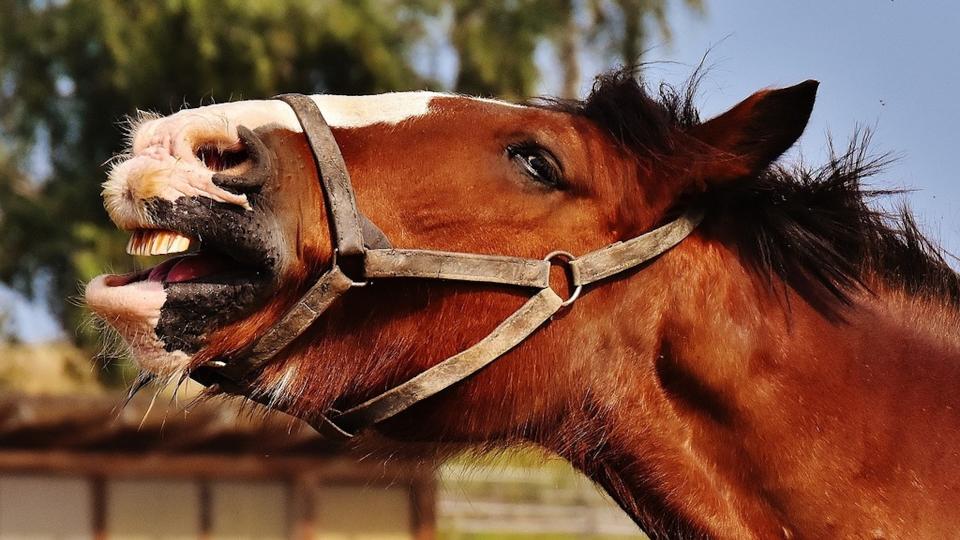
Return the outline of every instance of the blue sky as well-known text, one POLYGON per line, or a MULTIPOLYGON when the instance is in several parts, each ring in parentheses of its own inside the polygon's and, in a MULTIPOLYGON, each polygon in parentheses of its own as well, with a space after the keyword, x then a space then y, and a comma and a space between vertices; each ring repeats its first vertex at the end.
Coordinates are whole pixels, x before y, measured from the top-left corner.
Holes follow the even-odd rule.
POLYGON ((708 2, 706 16, 697 16, 675 2, 671 11, 673 43, 656 46, 647 59, 673 60, 687 65, 653 69, 652 77, 662 70, 667 80, 679 80, 712 47, 707 63, 712 67, 701 89, 702 111, 706 117, 719 113, 761 87, 790 85, 811 78, 821 82, 814 114, 799 146, 806 161, 819 164, 826 154, 826 133, 831 133, 837 143, 844 144, 859 125, 872 128, 876 152, 893 152, 900 159, 874 181, 877 187, 916 189, 906 197, 918 216, 924 229, 953 253, 960 254, 960 173, 960 150, 955 132, 960 128, 960 2, 944 0, 911 1, 895 0, 824 0, 797 2, 782 0, 741 0, 728 3, 708 2))
MULTIPOLYGON (((812 78, 821 81, 817 104, 799 148, 807 162, 820 163, 826 154, 826 134, 831 132, 838 143, 844 143, 859 125, 873 128, 875 151, 895 153, 900 159, 875 181, 874 187, 916 189, 907 197, 925 230, 952 252, 960 254, 960 174, 960 149, 954 132, 960 128, 960 2, 948 0, 819 0, 802 2, 782 0, 740 0, 724 3, 707 0, 706 15, 693 13, 674 0, 671 9, 672 43, 654 37, 646 60, 672 61, 649 68, 648 79, 681 82, 709 49, 710 71, 701 88, 700 103, 704 118, 721 112, 758 89, 771 86, 786 86, 812 78)), ((42 340, 58 336, 60 331, 41 306, 16 300, 0 287, 0 308, 12 305, 19 332, 27 340, 42 340)), ((452 51, 423 50, 434 69, 452 74, 452 51)), ((583 90, 589 88, 589 76, 605 67, 599 62, 585 59, 583 90)), ((549 58, 544 58, 544 92, 556 91, 556 81, 549 76, 549 58)))

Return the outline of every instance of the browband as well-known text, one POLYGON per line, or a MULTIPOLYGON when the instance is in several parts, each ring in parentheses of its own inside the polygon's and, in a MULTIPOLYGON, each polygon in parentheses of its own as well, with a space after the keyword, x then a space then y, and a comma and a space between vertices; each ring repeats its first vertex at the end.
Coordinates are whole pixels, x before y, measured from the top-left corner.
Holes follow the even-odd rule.
POLYGON ((658 228, 627 241, 618 242, 578 257, 557 250, 540 259, 425 250, 392 248, 386 236, 358 210, 351 183, 338 144, 313 99, 296 93, 276 96, 289 105, 297 117, 311 148, 324 196, 334 253, 331 266, 282 318, 255 341, 243 356, 209 362, 191 372, 191 377, 208 386, 215 385, 224 392, 241 395, 287 413, 285 404, 269 400, 252 385, 259 370, 307 330, 324 311, 352 288, 365 285, 370 279, 409 278, 491 283, 539 290, 521 307, 478 343, 430 368, 402 384, 342 412, 331 409, 314 417, 300 417, 328 438, 344 440, 473 375, 521 343, 560 310, 573 304, 583 287, 638 266, 662 254, 687 237, 702 220, 702 212, 693 209, 658 228), (565 301, 552 290, 549 281, 551 264, 558 260, 566 263, 574 290, 565 301))

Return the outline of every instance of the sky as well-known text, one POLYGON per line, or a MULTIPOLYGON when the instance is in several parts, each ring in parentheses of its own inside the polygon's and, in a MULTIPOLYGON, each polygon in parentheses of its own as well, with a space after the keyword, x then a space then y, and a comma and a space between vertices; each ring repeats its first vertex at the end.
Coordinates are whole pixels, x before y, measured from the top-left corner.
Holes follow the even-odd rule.
MULTIPOLYGON (((811 121, 798 146, 786 159, 796 159, 800 153, 809 164, 825 160, 827 133, 843 145, 860 125, 871 128, 875 152, 892 152, 899 159, 872 183, 872 187, 914 189, 906 198, 915 211, 924 230, 951 252, 960 254, 960 173, 960 139, 953 134, 960 126, 960 3, 955 0, 809 0, 804 2, 781 0, 740 0, 729 2, 706 0, 706 14, 700 15, 672 0, 669 18, 673 34, 670 42, 658 35, 652 39, 646 61, 664 61, 648 68, 647 79, 681 82, 707 53, 709 71, 701 87, 699 102, 704 119, 716 115, 761 88, 792 85, 810 78, 822 82, 811 121)), ((12 306, 18 332, 25 341, 41 341, 64 335, 42 306, 14 298, 10 292, 0 288, 0 307, 12 306)), ((426 51, 435 70, 452 78, 456 61, 451 51, 426 51)), ((583 90, 588 90, 590 76, 604 67, 599 61, 585 58, 583 90)), ((550 77, 549 56, 544 54, 544 92, 556 91, 559 82, 550 77)), ((891 208, 895 198, 884 205, 891 208)))
MULTIPOLYGON (((655 46, 646 59, 676 61, 682 65, 663 66, 665 79, 680 81, 708 50, 709 73, 701 88, 701 110, 705 119, 722 112, 758 89, 773 86, 788 86, 810 78, 822 82, 810 123, 798 145, 806 162, 820 164, 827 156, 827 134, 831 133, 837 144, 845 144, 859 125, 873 130, 873 150, 892 153, 899 159, 872 182, 875 187, 914 189, 905 197, 919 218, 923 229, 952 253, 960 254, 960 150, 955 132, 960 126, 960 3, 953 0, 821 0, 800 2, 783 0, 741 0, 723 3, 707 0, 706 15, 699 16, 674 1, 669 19, 673 29, 673 41, 655 46)), ((796 159, 796 151, 786 157, 796 159)))

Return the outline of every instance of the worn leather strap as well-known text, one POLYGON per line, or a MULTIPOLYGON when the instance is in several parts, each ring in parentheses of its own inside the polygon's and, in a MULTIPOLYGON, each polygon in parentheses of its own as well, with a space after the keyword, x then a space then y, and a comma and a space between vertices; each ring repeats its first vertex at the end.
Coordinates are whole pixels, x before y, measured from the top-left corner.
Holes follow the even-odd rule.
POLYGON ((693 208, 676 219, 652 231, 626 241, 618 242, 576 258, 570 261, 572 283, 576 286, 584 286, 638 266, 658 256, 673 247, 688 236, 703 219, 703 212, 693 208))
POLYGON ((330 434, 345 438, 368 426, 381 422, 405 410, 414 404, 432 396, 474 374, 497 359, 522 342, 541 326, 561 308, 563 301, 552 289, 546 288, 535 295, 482 340, 464 351, 447 359, 392 389, 346 411, 320 419, 322 424, 331 424, 323 429, 325 433, 330 427, 335 428, 330 434))
POLYGON ((342 257, 350 257, 362 255, 364 248, 362 225, 349 176, 338 145, 329 126, 324 119, 319 109, 311 98, 298 94, 285 94, 275 97, 289 105, 295 113, 311 148, 323 188, 334 236, 334 246, 342 257))
POLYGON ((353 286, 353 281, 336 266, 321 277, 283 317, 255 342, 249 353, 240 361, 233 361, 225 364, 220 371, 222 375, 237 383, 244 383, 247 376, 288 346, 308 328, 327 309, 342 295, 353 286))
POLYGON ((543 289, 549 286, 550 265, 548 261, 515 257, 406 249, 376 249, 366 251, 364 267, 365 277, 369 279, 400 277, 495 283, 543 289))

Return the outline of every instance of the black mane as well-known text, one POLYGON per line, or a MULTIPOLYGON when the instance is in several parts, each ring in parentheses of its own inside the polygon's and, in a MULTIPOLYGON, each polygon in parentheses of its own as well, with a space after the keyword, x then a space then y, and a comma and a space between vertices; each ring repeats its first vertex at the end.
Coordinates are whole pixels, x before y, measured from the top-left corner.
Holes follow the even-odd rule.
MULTIPOLYGON (((703 230, 737 247, 744 259, 773 285, 775 276, 820 308, 833 312, 834 303, 849 304, 853 292, 868 288, 871 275, 911 293, 942 299, 960 306, 960 277, 947 263, 942 248, 922 235, 910 210, 903 206, 891 214, 876 209, 869 204, 873 199, 901 192, 865 189, 862 181, 879 173, 890 161, 886 156, 870 157, 868 132, 857 133, 843 152, 832 151, 828 163, 819 167, 774 163, 755 178, 713 189, 702 195, 700 203, 708 210, 703 230)), ((685 143, 685 132, 701 122, 694 101, 700 70, 681 89, 663 83, 653 97, 638 78, 636 69, 625 69, 598 77, 589 96, 583 101, 549 100, 545 106, 586 117, 607 131, 620 145, 643 156, 668 155, 685 143)))

